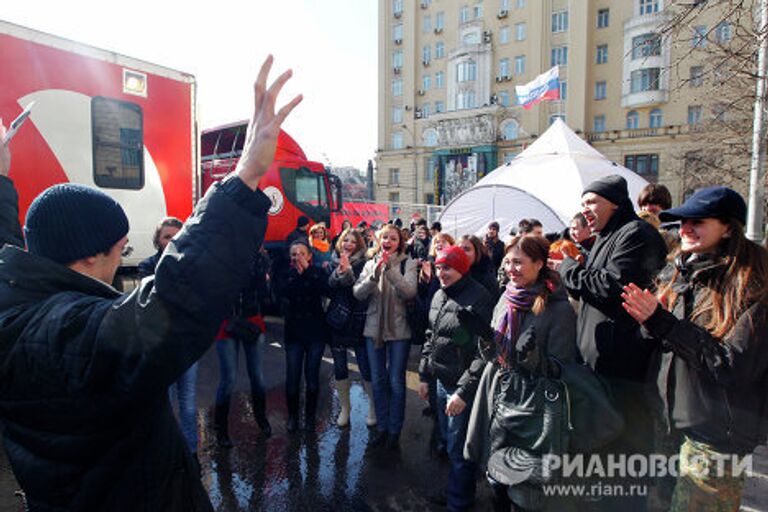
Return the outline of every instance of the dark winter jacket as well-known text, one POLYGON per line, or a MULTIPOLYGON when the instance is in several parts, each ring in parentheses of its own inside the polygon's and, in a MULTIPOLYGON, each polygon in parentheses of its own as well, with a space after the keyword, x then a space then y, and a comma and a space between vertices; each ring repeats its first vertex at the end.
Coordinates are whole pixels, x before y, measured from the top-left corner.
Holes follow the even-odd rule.
POLYGON ((7 176, 0 176, 0 228, 0 247, 6 244, 24 248, 24 242, 21 229, 18 220, 19 216, 18 205, 18 195, 12 181, 7 176))
MULTIPOLYGON (((455 387, 462 375, 477 356, 477 337, 459 322, 458 312, 461 308, 470 309, 487 325, 490 321, 493 304, 491 296, 483 287, 467 274, 450 287, 438 289, 432 300, 429 313, 429 330, 422 350, 419 371, 421 380, 426 383, 432 375, 441 381, 447 387, 455 387)), ((475 387, 467 386, 455 391, 465 402, 470 403, 474 396, 475 387)))
POLYGON ((427 260, 429 257, 429 251, 431 243, 431 239, 432 238, 428 237, 422 240, 415 236, 412 242, 410 254, 414 259, 421 260, 427 260))
POLYGON ((139 277, 142 278, 154 275, 157 265, 162 255, 162 251, 159 251, 154 254, 143 260, 138 264, 137 271, 139 277))
POLYGON ((285 296, 288 301, 285 317, 284 338, 286 343, 325 343, 330 339, 322 303, 323 298, 329 296, 328 275, 323 269, 310 265, 301 275, 293 268, 289 269, 288 279, 285 290, 285 296))
MULTIPOLYGON (((361 273, 367 261, 365 255, 366 249, 364 248, 350 257, 350 267, 348 271, 340 274, 338 271, 338 259, 334 258, 334 267, 328 279, 328 283, 333 301, 335 297, 341 296, 352 305, 352 314, 362 318, 362 323, 364 327, 368 304, 366 300, 357 300, 354 296, 353 287, 361 273)), ((352 346, 359 344, 364 343, 364 337, 361 330, 358 336, 356 333, 342 332, 331 329, 331 345, 352 346)))
POLYGON ((660 306, 644 325, 645 331, 655 338, 662 352, 657 383, 663 406, 663 415, 668 425, 684 432, 693 439, 713 445, 719 452, 744 454, 752 452, 757 445, 765 442, 768 419, 768 344, 768 308, 763 304, 753 304, 738 319, 731 333, 722 339, 714 338, 703 326, 708 319, 689 320, 695 303, 708 295, 718 275, 724 271, 726 263, 720 259, 704 259, 683 264, 672 288, 678 295, 671 313, 660 306))
POLYGON ((498 299, 500 290, 495 269, 492 262, 489 258, 483 258, 470 267, 470 274, 473 279, 484 287, 489 293, 494 302, 498 299))
POLYGON ((484 240, 484 244, 488 251, 490 255, 491 261, 493 265, 496 270, 500 267, 504 256, 504 243, 501 239, 497 238, 494 241, 486 237, 484 240))
POLYGON ((658 232, 649 224, 636 216, 629 202, 616 210, 596 239, 585 266, 570 258, 566 258, 561 265, 560 272, 567 290, 577 299, 581 299, 581 307, 578 319, 578 336, 580 352, 585 361, 600 375, 642 382, 647 376, 652 348, 641 338, 638 324, 623 310, 621 294, 623 286, 633 282, 642 288, 651 287, 653 279, 663 265, 666 257, 665 244, 658 232))
POLYGON ((261 192, 252 192, 237 177, 213 186, 197 207, 193 217, 166 250, 153 278, 145 278, 131 294, 121 295, 106 284, 51 261, 7 245, 0 253, 0 415, 5 428, 2 440, 15 475, 34 511, 193 511, 213 510, 169 405, 167 388, 207 350, 250 268, 250 258, 263 239, 270 200, 261 192))

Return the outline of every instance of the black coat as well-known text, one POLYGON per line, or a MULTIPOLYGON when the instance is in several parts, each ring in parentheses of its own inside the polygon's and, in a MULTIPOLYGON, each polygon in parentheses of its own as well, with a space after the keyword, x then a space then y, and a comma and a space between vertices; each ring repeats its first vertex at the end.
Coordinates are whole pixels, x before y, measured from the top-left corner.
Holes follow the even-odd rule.
POLYGON ((600 375, 642 382, 647 377, 652 349, 641 337, 639 325, 623 310, 621 294, 623 286, 632 282, 643 288, 651 287, 653 279, 664 264, 666 253, 664 241, 653 226, 638 218, 632 209, 631 204, 627 203, 615 211, 605 227, 598 235, 585 266, 570 258, 565 259, 560 268, 560 274, 569 293, 582 302, 578 318, 578 336, 580 352, 584 360, 600 375))
POLYGON ((324 270, 311 264, 301 275, 293 267, 289 272, 285 292, 288 303, 285 315, 284 339, 286 343, 326 343, 329 339, 329 334, 322 303, 323 298, 329 296, 328 275, 324 270))
POLYGON ((497 300, 500 294, 500 287, 497 278, 496 270, 493 266, 492 261, 488 258, 483 258, 470 267, 470 274, 473 279, 484 287, 489 293, 494 302, 497 300))
POLYGON ((503 260, 504 254, 504 243, 501 239, 497 238, 495 240, 491 240, 488 238, 484 238, 484 244, 489 252, 492 264, 496 270, 500 267, 503 260))
POLYGON ((693 439, 713 445, 719 452, 744 454, 752 452, 757 445, 765 442, 768 417, 768 345, 768 310, 764 304, 753 304, 737 320, 732 332, 723 339, 714 338, 703 326, 704 319, 689 320, 693 305, 709 293, 727 264, 720 259, 690 262, 682 267, 673 285, 677 298, 671 313, 659 307, 643 326, 656 341, 661 354, 657 384, 663 407, 663 416, 670 427, 683 431, 693 439))
MULTIPOLYGON (((477 337, 459 322, 458 311, 462 308, 469 308, 486 324, 490 324, 493 305, 493 301, 489 293, 468 274, 449 287, 439 289, 432 300, 429 313, 429 329, 426 340, 422 348, 419 370, 421 380, 426 382, 430 375, 435 375, 445 386, 456 387, 461 377, 477 356, 477 337)), ((474 389, 458 389, 457 393, 465 402, 469 403, 473 400, 474 389)))
MULTIPOLYGON (((355 346, 366 342, 362 332, 367 314, 368 300, 359 301, 354 296, 353 287, 360 275, 367 261, 364 248, 350 258, 350 270, 342 274, 338 273, 338 258, 334 258, 333 269, 328 279, 328 284, 332 301, 341 295, 352 307, 351 314, 362 320, 362 325, 359 333, 342 332, 331 328, 331 346, 355 346)), ((361 322, 352 322, 356 326, 361 322)))
POLYGON ((2 440, 14 472, 33 510, 56 511, 190 511, 213 510, 169 405, 167 390, 212 344, 214 336, 250 269, 250 258, 263 239, 270 200, 261 192, 251 192, 238 178, 213 186, 197 208, 193 218, 168 247, 153 278, 146 278, 131 294, 121 295, 108 285, 48 260, 7 245, 0 254, 0 415, 5 428, 2 440))
POLYGON ((18 195, 12 181, 7 176, 0 176, 0 227, 0 248, 5 244, 8 244, 23 248, 25 244, 23 238, 21 228, 18 221, 19 216, 18 205, 18 195))

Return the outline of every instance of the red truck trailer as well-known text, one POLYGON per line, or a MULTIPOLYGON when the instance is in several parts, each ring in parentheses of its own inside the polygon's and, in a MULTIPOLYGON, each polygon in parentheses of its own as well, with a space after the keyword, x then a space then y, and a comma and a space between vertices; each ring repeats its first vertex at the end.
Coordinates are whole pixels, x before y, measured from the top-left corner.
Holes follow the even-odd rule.
POLYGON ((75 182, 100 188, 120 203, 128 215, 130 223, 129 239, 134 251, 123 263, 129 267, 153 253, 152 236, 157 222, 167 214, 186 220, 200 191, 197 179, 198 159, 195 79, 192 75, 9 23, 0 20, 0 115, 7 125, 31 102, 35 101, 30 117, 12 140, 13 161, 10 175, 19 191, 21 220, 30 203, 42 190, 56 183, 75 182))

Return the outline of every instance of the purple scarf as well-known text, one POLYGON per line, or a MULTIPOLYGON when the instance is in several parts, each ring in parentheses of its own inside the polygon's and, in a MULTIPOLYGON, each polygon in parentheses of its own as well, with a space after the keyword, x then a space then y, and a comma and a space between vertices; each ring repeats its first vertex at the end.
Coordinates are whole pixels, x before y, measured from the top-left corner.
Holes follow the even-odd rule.
POLYGON ((521 313, 530 311, 537 295, 537 290, 529 288, 518 288, 510 281, 506 287, 503 296, 506 302, 507 310, 496 331, 496 340, 499 347, 502 361, 505 365, 509 361, 513 360, 516 341, 519 335, 521 313))

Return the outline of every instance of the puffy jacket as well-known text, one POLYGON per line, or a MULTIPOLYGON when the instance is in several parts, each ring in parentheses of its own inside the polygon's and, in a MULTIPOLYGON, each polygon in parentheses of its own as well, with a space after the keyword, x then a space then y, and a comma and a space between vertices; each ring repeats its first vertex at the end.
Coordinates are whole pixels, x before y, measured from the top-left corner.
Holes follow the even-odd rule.
MULTIPOLYGON (((490 321, 493 301, 486 289, 467 274, 458 281, 449 287, 440 289, 436 292, 430 305, 429 318, 429 329, 426 340, 422 348, 419 370, 421 380, 426 383, 432 374, 448 387, 456 387, 461 376, 477 356, 477 339, 468 328, 459 323, 458 313, 461 308, 470 309, 487 325, 490 321)), ((457 389, 457 394, 466 402, 471 402, 475 389, 457 389)))
POLYGON ((289 271, 285 294, 288 303, 285 315, 284 338, 286 343, 312 343, 316 342, 325 343, 329 340, 329 331, 325 319, 325 314, 322 303, 323 298, 329 296, 328 275, 323 269, 311 265, 300 275, 293 267, 289 271))
POLYGON ((188 511, 213 510, 169 405, 167 387, 205 353, 249 272, 252 256, 263 239, 270 200, 261 192, 252 192, 236 177, 214 186, 199 204, 192 219, 166 249, 153 277, 145 278, 132 293, 121 295, 108 285, 49 260, 7 245, 0 253, 0 417, 5 427, 3 441, 13 471, 33 511, 188 511))
POLYGON ((663 416, 669 426, 682 431, 696 440, 712 444, 719 452, 746 454, 765 441, 768 424, 768 345, 768 308, 763 304, 753 304, 738 318, 732 332, 722 339, 714 338, 702 325, 707 321, 700 317, 693 321, 689 319, 694 304, 708 294, 727 264, 722 259, 705 259, 683 264, 672 286, 678 297, 670 312, 659 307, 644 325, 645 331, 655 339, 662 352, 657 384, 663 407, 663 416))
POLYGON ((406 301, 415 297, 417 293, 418 263, 404 254, 399 254, 391 258, 383 272, 377 272, 377 267, 380 260, 380 254, 373 258, 366 263, 363 270, 353 288, 354 297, 360 300, 369 300, 364 335, 375 340, 380 339, 380 341, 410 339, 411 335, 406 316, 406 301), (393 316, 388 323, 394 326, 394 330, 390 332, 379 331, 385 327, 380 325, 380 318, 383 306, 382 302, 386 302, 392 306, 388 308, 389 314, 393 316), (401 272, 401 261, 405 261, 405 274, 401 272), (387 287, 383 286, 386 279, 387 287))
POLYGON ((636 216, 630 203, 626 203, 615 211, 604 228, 598 235, 587 260, 586 266, 582 266, 574 259, 566 258, 560 266, 560 274, 569 293, 582 301, 578 319, 578 336, 580 352, 585 361, 600 375, 638 382, 643 382, 647 377, 652 349, 642 338, 638 324, 623 310, 621 295, 623 286, 633 282, 642 288, 651 287, 655 276, 665 263, 666 247, 659 233, 649 224, 636 216))

